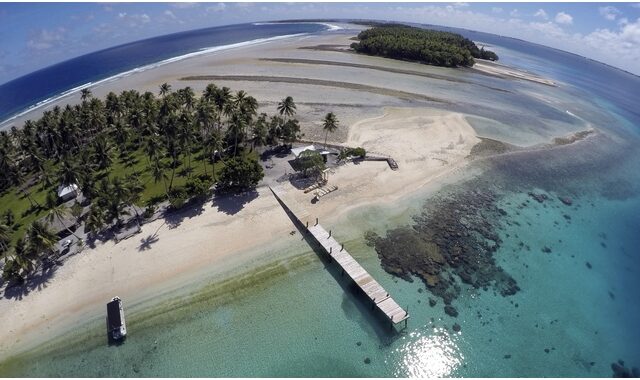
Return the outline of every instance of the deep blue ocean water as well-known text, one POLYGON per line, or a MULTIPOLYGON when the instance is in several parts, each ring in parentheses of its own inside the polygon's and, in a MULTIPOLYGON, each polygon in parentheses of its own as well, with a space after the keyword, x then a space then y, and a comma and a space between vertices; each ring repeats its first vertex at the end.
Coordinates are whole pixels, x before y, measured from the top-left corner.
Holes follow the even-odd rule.
MULTIPOLYGON (((353 295, 350 288, 336 281, 305 243, 293 238, 283 241, 299 257, 283 266, 285 274, 264 279, 250 271, 245 278, 255 278, 259 285, 226 297, 214 282, 178 307, 170 302, 145 309, 132 307, 127 321, 131 337, 122 347, 106 346, 101 317, 54 344, 52 350, 27 354, 0 368, 0 373, 21 376, 426 376, 518 377, 525 376, 568 377, 610 377, 612 362, 622 359, 629 366, 640 366, 640 249, 640 78, 578 56, 518 40, 463 30, 455 30, 474 40, 491 44, 503 62, 562 82, 559 88, 509 81, 511 91, 537 92, 543 100, 531 107, 558 107, 556 113, 565 114, 563 106, 545 103, 545 95, 562 94, 562 99, 575 98, 584 118, 608 134, 551 151, 528 153, 490 161, 472 187, 479 191, 494 191, 500 194, 499 205, 508 213, 498 231, 503 242, 495 255, 497 263, 517 280, 522 290, 510 298, 480 289, 468 289, 453 303, 461 315, 454 319, 443 312, 441 300, 436 307, 428 307, 429 292, 421 281, 407 282, 385 273, 374 250, 365 244, 363 233, 371 229, 381 234, 397 225, 409 224, 431 195, 419 196, 385 207, 368 207, 332 222, 338 238, 361 263, 412 314, 407 330, 393 335, 377 324, 360 298, 353 295), (550 198, 541 204, 533 200, 526 192, 546 193, 550 198), (570 207, 559 201, 559 196, 571 197, 574 203, 570 207), (461 332, 452 331, 453 322, 461 324, 461 332)), ((278 255, 278 249, 267 249, 265 255, 278 255)), ((475 73, 479 81, 495 81, 475 73)), ((506 123, 516 132, 518 122, 506 123)))
POLYGON ((243 24, 202 29, 171 34, 134 42, 87 54, 40 70, 0 85, 0 122, 33 105, 69 90, 134 69, 161 62, 168 59, 214 47, 273 37, 303 33, 311 33, 326 29, 325 25, 308 23, 243 24))

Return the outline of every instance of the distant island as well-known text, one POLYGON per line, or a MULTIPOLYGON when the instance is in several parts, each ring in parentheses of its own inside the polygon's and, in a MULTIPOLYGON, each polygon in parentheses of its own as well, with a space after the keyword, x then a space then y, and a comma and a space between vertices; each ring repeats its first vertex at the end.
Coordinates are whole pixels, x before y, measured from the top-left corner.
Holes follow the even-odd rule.
POLYGON ((463 66, 470 67, 474 65, 474 58, 486 59, 495 61, 499 58, 494 52, 477 47, 475 43, 459 34, 448 32, 424 29, 397 24, 389 24, 387 25, 379 25, 359 33, 357 37, 359 41, 351 44, 351 48, 359 53, 397 59, 415 61, 431 65, 449 67, 456 67, 463 66))

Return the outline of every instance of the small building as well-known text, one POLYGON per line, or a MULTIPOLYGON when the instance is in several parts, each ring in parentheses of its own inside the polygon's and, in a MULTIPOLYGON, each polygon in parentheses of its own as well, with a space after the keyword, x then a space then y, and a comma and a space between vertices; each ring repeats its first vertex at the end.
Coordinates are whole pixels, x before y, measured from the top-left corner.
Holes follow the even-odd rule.
POLYGON ((79 190, 78 185, 74 183, 75 184, 65 185, 61 185, 58 187, 57 194, 59 199, 63 202, 70 201, 68 200, 74 199, 78 196, 79 190))

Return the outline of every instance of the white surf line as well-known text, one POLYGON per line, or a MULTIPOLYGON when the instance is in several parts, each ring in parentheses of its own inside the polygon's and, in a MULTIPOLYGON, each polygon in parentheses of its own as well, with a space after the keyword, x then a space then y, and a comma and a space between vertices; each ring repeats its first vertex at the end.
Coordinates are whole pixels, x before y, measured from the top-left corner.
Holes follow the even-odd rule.
POLYGON ((329 28, 328 31, 333 31, 340 30, 344 29, 344 28, 337 25, 321 22, 305 21, 301 21, 299 22, 258 22, 251 24, 254 25, 268 25, 289 24, 317 24, 326 26, 329 28))
POLYGON ((28 113, 47 106, 52 103, 74 94, 84 89, 100 85, 138 73, 179 61, 199 56, 232 49, 262 44, 284 39, 307 35, 309 33, 298 33, 296 34, 285 35, 266 38, 261 38, 237 43, 206 48, 203 48, 195 52, 189 53, 179 56, 170 58, 154 63, 129 70, 98 81, 84 84, 65 91, 61 93, 41 101, 14 115, 0 122, 0 130, 6 127, 14 120, 28 113))

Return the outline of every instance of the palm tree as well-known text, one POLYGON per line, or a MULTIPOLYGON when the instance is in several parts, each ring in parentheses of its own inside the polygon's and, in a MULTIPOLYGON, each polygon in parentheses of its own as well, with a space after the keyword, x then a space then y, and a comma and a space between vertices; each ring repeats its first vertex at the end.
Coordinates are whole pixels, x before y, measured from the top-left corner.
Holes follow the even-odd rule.
POLYGON ((136 204, 141 200, 142 194, 145 189, 144 185, 140 181, 139 177, 136 175, 130 175, 125 178, 124 188, 125 186, 124 202, 129 205, 133 208, 136 215, 136 221, 139 221, 139 215, 138 210, 136 204))
POLYGON ((104 210, 101 206, 94 202, 91 207, 86 220, 85 226, 85 230, 90 233, 95 234, 102 230, 105 225, 104 219, 105 220, 104 210))
POLYGON ((327 113, 323 121, 323 128, 326 132, 325 137, 325 147, 327 143, 328 132, 332 133, 336 131, 338 127, 338 121, 334 113, 332 112, 328 112, 330 113, 327 113))
POLYGON ((246 123, 245 118, 238 114, 239 113, 234 113, 231 117, 229 128, 229 132, 233 133, 234 137, 234 156, 238 156, 237 155, 238 135, 245 129, 246 123))
MULTIPOLYGON (((213 103, 207 100, 207 92, 206 90, 198 105, 196 117, 197 123, 196 122, 197 129, 200 135, 200 141, 203 151, 203 160, 205 175, 207 175, 207 162, 210 156, 208 140, 213 131, 212 127, 215 121, 215 109, 213 103)), ((214 85, 210 84, 207 88, 211 86, 215 87, 214 85)))
POLYGON ((213 101, 216 94, 219 89, 218 88, 215 84, 211 83, 206 86, 206 87, 203 93, 203 97, 208 101, 213 101))
POLYGON ((3 278, 6 280, 16 280, 20 282, 24 281, 23 273, 27 273, 32 271, 34 267, 33 263, 27 252, 25 243, 23 239, 18 239, 16 242, 13 253, 12 258, 5 259, 5 264, 3 268, 3 278))
POLYGON ((4 224, 0 224, 0 254, 4 253, 9 250, 11 239, 11 229, 8 225, 4 224))
POLYGON ((288 96, 285 98, 278 104, 277 108, 281 116, 288 117, 289 117, 293 116, 296 112, 296 108, 297 108, 293 99, 291 96, 288 96))
POLYGON ((212 99, 217 111, 217 120, 218 130, 220 130, 222 126, 221 123, 221 117, 224 113, 228 115, 225 111, 231 103, 232 96, 231 91, 228 87, 223 87, 217 89, 213 94, 212 99))
POLYGON ((81 100, 84 101, 85 101, 92 96, 92 93, 90 89, 86 88, 81 90, 81 100))
POLYGON ((159 159, 159 152, 161 147, 158 139, 155 135, 151 135, 146 137, 143 141, 143 150, 146 154, 149 168, 152 168, 152 161, 155 162, 159 159))
POLYGON ((185 110, 180 113, 179 122, 179 126, 178 137, 183 154, 187 156, 187 170, 188 176, 190 176, 191 170, 191 153, 192 149, 191 145, 193 138, 193 121, 191 113, 185 110))
POLYGON ((168 200, 169 198, 168 188, 167 185, 167 181, 169 178, 163 169, 159 161, 156 161, 156 165, 153 167, 153 171, 152 173, 154 181, 154 183, 159 183, 157 182, 163 181, 164 185, 165 194, 168 200))
POLYGON ((207 141, 207 144, 209 148, 209 152, 211 152, 212 162, 212 177, 215 181, 216 177, 215 165, 216 159, 216 152, 221 156, 222 147, 222 143, 223 139, 219 131, 214 130, 210 135, 207 141))
POLYGON ((93 169, 87 168, 79 172, 78 180, 78 184, 82 193, 82 194, 86 201, 91 201, 96 194, 95 187, 95 181, 93 169))
POLYGON ((266 145, 268 132, 267 127, 266 114, 263 112, 253 125, 252 134, 253 134, 252 143, 252 150, 257 146, 261 146, 266 145))
POLYGON ((112 161, 111 154, 111 147, 107 139, 101 136, 94 140, 93 145, 94 152, 93 155, 93 160, 98 166, 98 170, 102 170, 106 169, 111 165, 112 161))
POLYGON ((107 214, 111 220, 115 219, 118 227, 122 225, 121 217, 124 215, 129 215, 126 201, 128 196, 128 192, 123 182, 119 177, 114 177, 110 187, 110 192, 107 197, 107 214))
POLYGON ((165 82, 166 83, 161 84, 160 87, 160 94, 163 98, 170 93, 171 89, 171 85, 165 82))
POLYGON ((27 241, 26 252, 30 259, 35 259, 43 254, 51 253, 57 242, 57 236, 53 233, 42 223, 38 221, 34 221, 29 227, 26 234, 27 236, 27 241))
POLYGON ((65 156, 62 160, 62 163, 58 171, 60 176, 62 185, 65 186, 71 185, 75 183, 78 176, 78 168, 74 162, 73 162, 69 156, 65 156))
POLYGON ((24 176, 18 175, 15 178, 16 183, 23 194, 29 200, 31 208, 41 207, 40 203, 36 199, 31 196, 31 192, 29 187, 27 187, 26 179, 24 176))
POLYGON ((183 89, 179 90, 180 97, 184 106, 186 110, 191 111, 192 111, 195 105, 195 95, 191 87, 188 86, 183 89))
POLYGON ((56 218, 61 225, 71 234, 79 241, 79 238, 69 227, 65 225, 63 219, 70 215, 70 210, 63 204, 58 204, 56 197, 51 191, 46 198, 46 206, 49 210, 47 216, 47 222, 52 223, 56 218))

